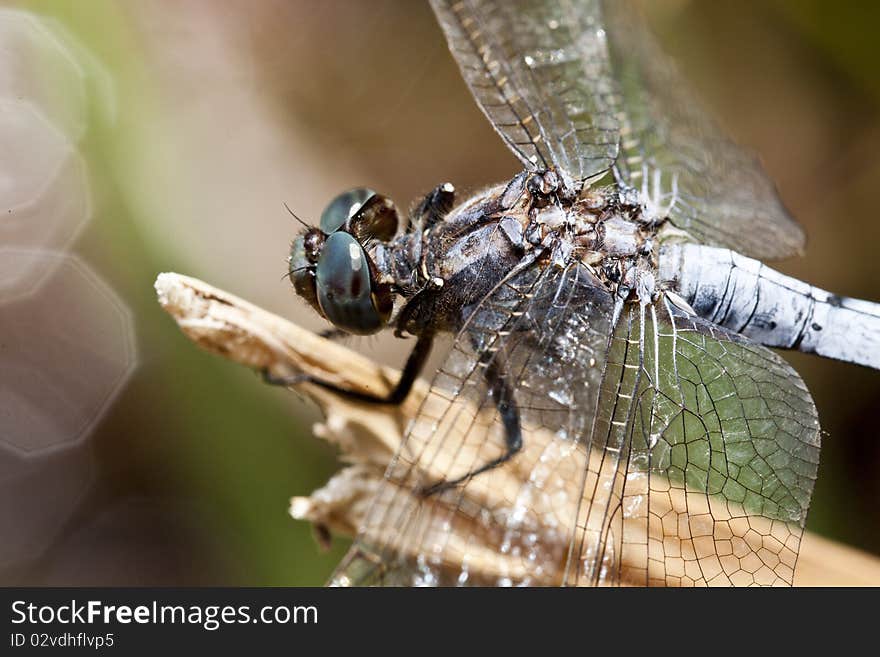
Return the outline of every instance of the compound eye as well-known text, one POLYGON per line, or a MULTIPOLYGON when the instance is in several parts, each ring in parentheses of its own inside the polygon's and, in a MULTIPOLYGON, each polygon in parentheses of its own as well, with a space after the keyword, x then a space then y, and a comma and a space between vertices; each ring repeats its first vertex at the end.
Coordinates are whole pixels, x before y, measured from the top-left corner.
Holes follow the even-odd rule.
POLYGON ((354 334, 366 335, 380 331, 388 316, 379 310, 374 296, 368 257, 360 243, 352 235, 338 230, 328 237, 319 257, 315 274, 318 302, 325 317, 337 327, 354 334))
POLYGON ((320 229, 325 233, 330 235, 342 229, 346 229, 351 218, 355 216, 376 193, 372 190, 367 188, 356 188, 343 193, 332 200, 322 213, 320 220, 320 229))

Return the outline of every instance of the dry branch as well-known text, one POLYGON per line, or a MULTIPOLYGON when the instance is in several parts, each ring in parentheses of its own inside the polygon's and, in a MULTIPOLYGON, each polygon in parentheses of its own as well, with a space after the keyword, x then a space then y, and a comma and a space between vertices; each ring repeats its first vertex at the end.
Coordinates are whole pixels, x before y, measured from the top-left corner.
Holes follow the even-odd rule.
MULTIPOLYGON (((344 387, 383 395, 397 378, 397 372, 381 366, 347 348, 321 338, 281 318, 199 280, 167 272, 159 276, 155 284, 161 306, 172 315, 187 336, 203 348, 253 369, 267 369, 278 375, 303 372, 344 387)), ((291 514, 339 534, 351 536, 361 524, 369 501, 379 486, 391 485, 383 480, 384 470, 399 444, 406 427, 427 392, 427 386, 419 381, 404 405, 398 408, 357 403, 318 386, 303 384, 298 388, 319 406, 326 420, 315 427, 315 435, 338 445, 350 465, 335 475, 325 486, 308 497, 294 497, 291 503, 291 514)), ((803 537, 795 581, 800 586, 845 585, 880 585, 880 559, 809 533, 803 537)), ((492 489, 480 486, 478 477, 468 489, 477 503, 485 503, 487 497, 517 486, 519 474, 515 467, 505 468, 505 479, 494 481, 492 489)), ((476 559, 489 577, 501 569, 509 573, 516 564, 500 562, 500 555, 487 551, 476 559)), ((429 480, 440 480, 443 464, 441 459, 431 466, 439 471, 428 472, 429 480)), ((530 436, 531 449, 540 450, 549 438, 530 436)), ((462 528, 462 537, 467 537, 475 528, 462 528)), ((475 546, 472 542, 468 548, 472 559, 475 546)))

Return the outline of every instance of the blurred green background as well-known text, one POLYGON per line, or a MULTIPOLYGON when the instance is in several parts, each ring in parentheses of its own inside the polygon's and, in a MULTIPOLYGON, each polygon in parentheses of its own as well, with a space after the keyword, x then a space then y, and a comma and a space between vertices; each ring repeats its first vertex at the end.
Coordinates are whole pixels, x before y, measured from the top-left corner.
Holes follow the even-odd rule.
MULTIPOLYGON (((134 317, 140 365, 90 437, 95 478, 71 511, 35 539, 27 558, 7 562, 1 572, 3 584, 171 584, 321 585, 346 547, 339 539, 328 552, 319 552, 308 526, 287 516, 288 499, 320 487, 336 467, 334 451, 309 436, 317 413, 293 394, 263 386, 256 375, 196 349, 157 306, 152 286, 157 272, 174 271, 196 276, 316 330, 323 325, 282 280, 288 243, 298 228, 281 205, 286 202, 302 217, 314 221, 329 198, 349 186, 366 185, 381 190, 405 207, 439 182, 450 180, 464 193, 510 177, 518 167, 470 98, 426 3, 406 1, 146 0, 140 2, 34 0, 8 4, 47 18, 81 45, 89 122, 79 147, 88 165, 93 201, 93 218, 70 247, 126 302, 134 317)), ((809 234, 806 257, 777 264, 779 269, 841 294, 880 301, 878 194, 880 175, 880 3, 824 0, 666 0, 643 3, 664 44, 732 135, 759 152, 787 204, 809 234)), ((814 395, 826 433, 809 529, 880 554, 880 377, 877 371, 786 353, 814 395)), ((351 341, 388 363, 400 363, 406 346, 385 337, 351 341)))

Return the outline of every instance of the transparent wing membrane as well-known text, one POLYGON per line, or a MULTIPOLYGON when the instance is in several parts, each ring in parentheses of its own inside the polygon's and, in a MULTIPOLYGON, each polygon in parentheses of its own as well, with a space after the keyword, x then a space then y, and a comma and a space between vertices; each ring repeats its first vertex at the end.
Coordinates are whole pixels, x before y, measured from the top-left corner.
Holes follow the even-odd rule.
POLYGON ((611 58, 625 109, 620 156, 616 162, 623 180, 656 201, 668 214, 673 224, 691 234, 695 241, 730 248, 750 256, 765 259, 788 257, 800 253, 806 243, 803 231, 782 205, 775 188, 756 157, 731 141, 704 110, 688 84, 661 50, 641 17, 628 2, 605 0, 603 7, 611 58))
POLYGON ((595 288, 586 268, 572 267, 564 271, 534 268, 501 288, 472 314, 466 327, 458 336, 389 472, 350 557, 335 578, 346 577, 355 582, 369 572, 367 583, 401 584, 544 585, 561 584, 585 464, 583 442, 595 412, 602 360, 610 329, 611 300, 607 292, 595 288), (512 389, 523 432, 523 448, 511 460, 438 494, 422 498, 417 492, 427 485, 458 479, 504 454, 506 446, 505 426, 483 371, 497 362, 512 389))
POLYGON ((613 87, 598 0, 575 2, 531 2, 527 0, 512 0, 504 2, 432 0, 432 5, 464 78, 481 108, 508 145, 528 169, 546 169, 552 166, 562 167, 577 179, 588 178, 609 169, 617 157, 619 99, 613 87))
POLYGON ((820 427, 811 397, 797 374, 774 353, 662 302, 656 306, 628 305, 614 331, 598 407, 574 552, 581 561, 570 566, 569 584, 697 585, 790 585, 818 465, 820 427))
POLYGON ((586 269, 576 264, 564 270, 530 271, 503 287, 474 312, 438 375, 372 506, 359 538, 333 579, 335 583, 387 585, 669 585, 790 584, 818 463, 818 422, 812 400, 797 374, 772 352, 682 312, 662 300, 657 306, 626 303, 614 328, 610 295, 594 287, 586 269), (524 448, 504 464, 429 497, 421 493, 427 486, 465 476, 505 453, 505 423, 482 371, 492 362, 501 362, 521 418, 524 448))
POLYGON ((452 52, 478 104, 511 149, 528 169, 562 168, 576 179, 590 179, 614 167, 618 181, 637 190, 655 210, 700 243, 727 247, 757 258, 782 258, 801 252, 806 241, 802 230, 788 214, 757 159, 730 141, 703 110, 693 93, 658 46, 631 3, 621 0, 504 0, 430 0, 452 52))

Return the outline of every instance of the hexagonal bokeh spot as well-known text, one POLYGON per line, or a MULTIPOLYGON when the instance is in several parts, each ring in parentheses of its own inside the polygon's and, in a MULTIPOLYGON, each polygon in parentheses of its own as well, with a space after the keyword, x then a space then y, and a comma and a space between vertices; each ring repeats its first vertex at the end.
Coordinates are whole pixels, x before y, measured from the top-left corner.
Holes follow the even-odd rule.
POLYGON ((0 206, 12 217, 19 207, 30 204, 45 193, 46 189, 57 176, 58 171, 74 149, 73 142, 59 131, 33 103, 24 100, 0 98, 0 172, 0 206))
POLYGON ((0 8, 0 97, 11 99, 27 99, 42 109, 51 122, 56 125, 74 142, 84 134, 87 123, 87 98, 85 81, 88 74, 87 67, 93 66, 92 60, 57 24, 25 11, 0 8))
POLYGON ((53 272, 36 290, 2 306, 0 314, 0 334, 3 342, 0 359, 0 449, 36 456, 77 442, 88 435, 136 366, 136 351, 132 317, 126 306, 93 271, 72 255, 3 248, 0 252, 0 286, 5 277, 14 275, 21 263, 39 262, 41 267, 53 272))
MULTIPOLYGON (((91 217, 91 201, 84 162, 69 139, 53 126, 32 103, 0 98, 0 245, 54 250, 65 248, 91 217)), ((20 259, 17 264, 20 268, 15 275, 8 271, 0 284, 0 300, 26 293, 48 273, 47 267, 56 261, 39 259, 20 259)))
POLYGON ((52 544, 89 491, 95 476, 95 466, 90 444, 88 441, 33 458, 6 450, 0 450, 0 535, 4 536, 0 544, 0 570, 36 559, 52 544))

